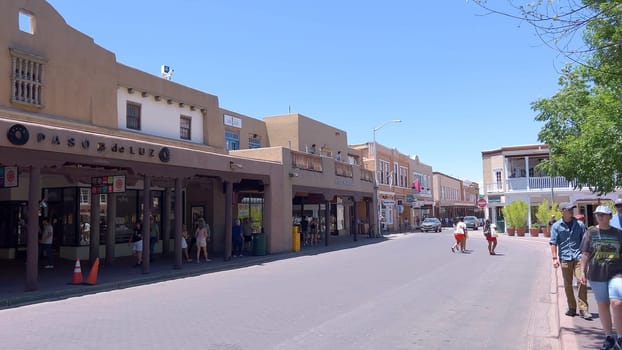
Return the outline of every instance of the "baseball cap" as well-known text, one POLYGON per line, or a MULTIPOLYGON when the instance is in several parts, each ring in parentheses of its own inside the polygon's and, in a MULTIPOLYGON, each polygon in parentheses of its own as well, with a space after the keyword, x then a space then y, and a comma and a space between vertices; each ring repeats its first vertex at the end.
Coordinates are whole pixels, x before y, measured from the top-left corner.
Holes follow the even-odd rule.
POLYGON ((615 206, 617 206, 622 205, 622 198, 619 198, 615 200, 614 205, 615 206))
POLYGON ((562 210, 571 210, 577 206, 568 202, 564 202, 559 204, 559 209, 562 210))
POLYGON ((612 213, 611 209, 608 206, 604 205, 599 205, 594 212, 596 214, 600 213, 604 214, 608 214, 611 215, 612 213))

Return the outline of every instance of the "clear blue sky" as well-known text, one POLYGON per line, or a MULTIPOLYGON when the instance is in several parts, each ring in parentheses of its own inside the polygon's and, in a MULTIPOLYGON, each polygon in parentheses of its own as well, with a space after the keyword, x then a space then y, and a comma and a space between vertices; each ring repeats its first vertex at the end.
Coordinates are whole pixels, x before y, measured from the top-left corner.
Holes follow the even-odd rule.
POLYGON ((288 109, 347 131, 349 144, 371 141, 373 128, 391 119, 401 119, 403 123, 388 125, 375 134, 378 142, 407 154, 416 155, 435 170, 459 178, 477 181, 483 189, 481 151, 507 146, 536 143, 541 124, 535 122, 530 103, 540 97, 549 97, 557 91, 558 72, 564 62, 556 52, 543 45, 528 25, 499 15, 482 16, 484 11, 471 2, 462 0, 424 1, 353 1, 303 0, 299 1, 183 0, 88 1, 49 0, 70 25, 94 39, 96 43, 116 54, 118 62, 158 75, 161 64, 168 64, 176 70, 171 80, 219 96, 220 106, 255 118, 288 113, 288 109))

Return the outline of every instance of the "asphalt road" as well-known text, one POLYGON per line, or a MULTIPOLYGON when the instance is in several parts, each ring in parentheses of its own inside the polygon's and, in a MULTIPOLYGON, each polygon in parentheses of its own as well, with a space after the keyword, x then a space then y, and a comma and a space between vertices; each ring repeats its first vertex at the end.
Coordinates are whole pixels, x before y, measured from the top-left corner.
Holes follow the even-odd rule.
POLYGON ((557 337, 556 306, 551 295, 550 255, 545 241, 534 239, 500 238, 497 257, 488 255, 483 237, 469 239, 470 254, 450 253, 452 237, 447 229, 442 233, 414 233, 383 242, 349 249, 276 261, 260 265, 177 280, 0 311, 0 348, 9 349, 248 349, 559 349, 557 337))

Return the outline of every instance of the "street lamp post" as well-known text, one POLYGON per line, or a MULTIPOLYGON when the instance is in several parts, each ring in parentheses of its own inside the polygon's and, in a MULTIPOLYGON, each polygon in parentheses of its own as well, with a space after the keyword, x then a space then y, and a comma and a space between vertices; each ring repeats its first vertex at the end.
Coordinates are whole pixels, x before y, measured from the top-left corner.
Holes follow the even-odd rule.
POLYGON ((393 123, 401 123, 401 120, 397 119, 387 121, 378 127, 373 128, 373 148, 375 184, 374 188, 375 192, 376 205, 377 211, 376 219, 378 223, 376 226, 379 233, 381 233, 380 223, 379 220, 381 213, 381 207, 379 201, 378 193, 379 181, 378 182, 377 155, 376 132, 387 125, 393 123))

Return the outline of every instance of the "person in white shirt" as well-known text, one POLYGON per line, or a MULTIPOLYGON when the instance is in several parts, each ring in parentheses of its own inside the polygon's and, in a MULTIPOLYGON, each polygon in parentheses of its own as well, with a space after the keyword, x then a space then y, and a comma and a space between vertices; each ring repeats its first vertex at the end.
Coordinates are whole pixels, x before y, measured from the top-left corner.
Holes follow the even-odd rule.
POLYGON ((42 232, 40 241, 40 245, 41 249, 47 257, 48 263, 44 268, 49 269, 54 268, 53 261, 52 245, 53 241, 53 226, 50 224, 49 219, 45 218, 42 221, 42 232))
POLYGON ((619 198, 615 200, 614 205, 617 212, 617 213, 613 214, 610 220, 610 225, 619 229, 622 229, 622 198, 619 198))
POLYGON ((456 220, 457 222, 455 226, 454 233, 454 237, 456 242, 451 248, 452 252, 456 252, 459 247, 462 253, 465 253, 467 229, 466 225, 463 221, 463 217, 458 217, 456 220))

